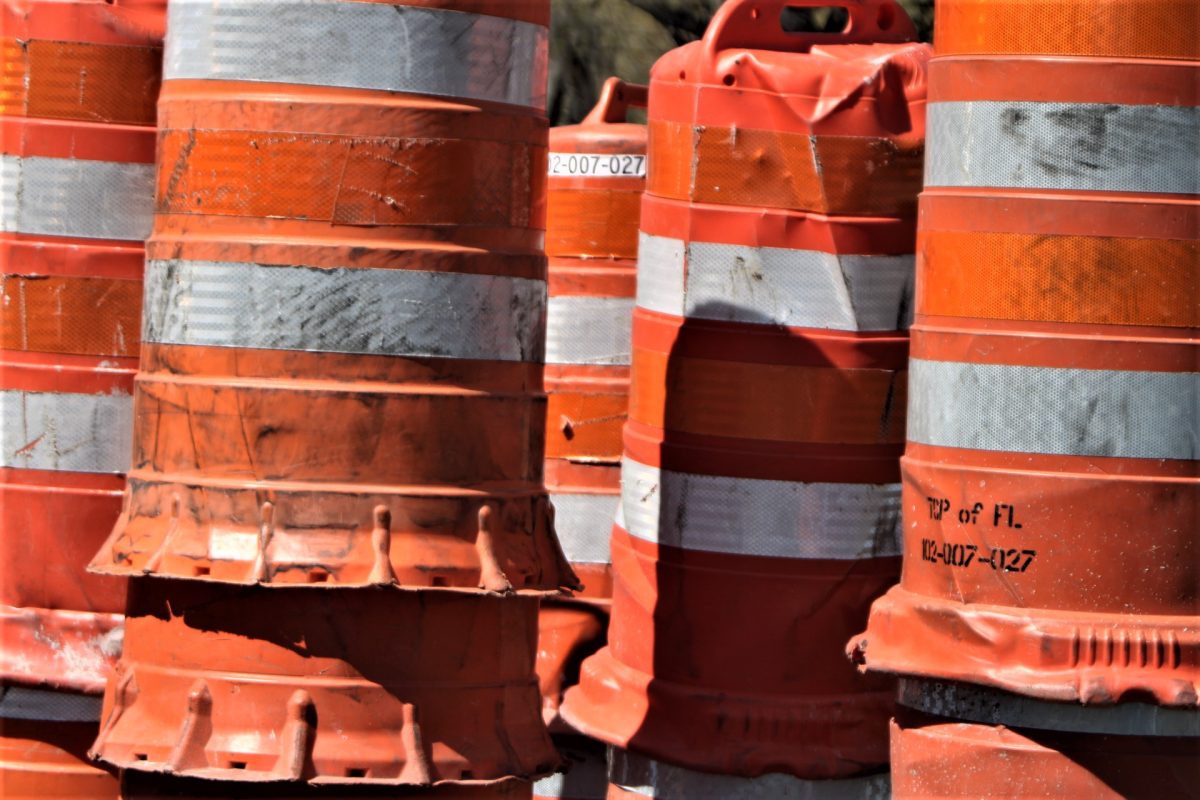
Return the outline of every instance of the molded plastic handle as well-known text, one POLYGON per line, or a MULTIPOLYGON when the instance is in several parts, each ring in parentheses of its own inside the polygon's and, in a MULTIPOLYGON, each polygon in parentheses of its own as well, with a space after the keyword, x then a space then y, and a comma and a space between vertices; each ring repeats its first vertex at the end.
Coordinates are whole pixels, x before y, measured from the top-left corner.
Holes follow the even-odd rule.
POLYGON ((904 9, 894 0, 728 0, 714 15, 704 35, 705 47, 712 56, 725 49, 740 48, 783 51, 803 51, 815 44, 845 44, 900 43, 917 40, 916 30, 904 9), (808 32, 787 32, 781 27, 780 20, 783 10, 789 8, 817 8, 840 7, 849 11, 849 23, 844 31, 830 33, 808 32))
POLYGON ((605 81, 597 104, 582 121, 586 124, 611 123, 619 123, 627 121, 627 112, 630 107, 647 108, 648 90, 644 85, 628 83, 616 77, 610 77, 605 81))

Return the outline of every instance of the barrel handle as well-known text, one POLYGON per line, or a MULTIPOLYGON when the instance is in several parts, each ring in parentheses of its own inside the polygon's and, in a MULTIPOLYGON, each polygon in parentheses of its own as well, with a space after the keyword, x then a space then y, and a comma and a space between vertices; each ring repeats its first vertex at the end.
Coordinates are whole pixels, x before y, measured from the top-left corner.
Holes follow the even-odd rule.
POLYGON ((592 124, 605 123, 619 123, 627 121, 627 112, 630 107, 647 108, 648 90, 646 86, 626 82, 616 77, 610 77, 604 83, 597 104, 584 119, 584 123, 592 124))
POLYGON ((916 30, 904 9, 894 0, 727 0, 714 15, 704 35, 704 44, 711 58, 715 58, 720 51, 733 48, 802 52, 817 44, 846 44, 899 43, 917 40, 916 30), (828 33, 784 31, 780 23, 783 10, 788 7, 803 8, 841 7, 849 11, 849 23, 844 31, 828 33))

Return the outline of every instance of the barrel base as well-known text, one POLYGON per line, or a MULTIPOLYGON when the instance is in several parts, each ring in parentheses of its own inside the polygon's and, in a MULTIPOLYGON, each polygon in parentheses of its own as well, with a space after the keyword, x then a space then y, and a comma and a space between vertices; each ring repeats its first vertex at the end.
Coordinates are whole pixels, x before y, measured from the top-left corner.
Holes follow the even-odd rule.
POLYGON ((877 771, 887 765, 886 745, 879 734, 893 706, 893 693, 885 690, 848 696, 791 698, 776 696, 733 695, 673 684, 632 669, 616 660, 607 646, 583 663, 579 685, 568 690, 560 714, 568 723, 589 737, 687 768, 751 777, 777 772, 815 780, 852 777, 877 771))
POLYGON ((1200 742, 1194 739, 1098 735, 1026 730, 933 717, 904 709, 891 724, 893 795, 898 800, 909 798, 1100 798, 1155 797, 1200 798, 1200 759, 1196 759, 1200 742))
POLYGON ((119 796, 117 776, 88 762, 86 751, 97 730, 97 722, 71 722, 0 718, 0 796, 8 800, 33 800, 37 798, 77 798, 89 800, 115 800, 119 796))
POLYGON ((867 631, 848 644, 848 652, 864 671, 881 671, 979 683, 1036 698, 1101 705, 1115 703, 1129 696, 1151 695, 1157 703, 1172 707, 1196 707, 1200 682, 1200 629, 1190 617, 1121 616, 1038 609, 1014 609, 941 600, 915 594, 897 586, 873 604, 867 631))

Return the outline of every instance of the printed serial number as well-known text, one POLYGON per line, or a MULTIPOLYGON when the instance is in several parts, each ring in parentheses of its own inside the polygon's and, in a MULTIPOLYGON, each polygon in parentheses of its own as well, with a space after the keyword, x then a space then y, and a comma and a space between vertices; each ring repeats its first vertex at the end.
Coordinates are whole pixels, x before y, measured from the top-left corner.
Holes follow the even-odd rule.
POLYGON ((950 567, 967 568, 973 566, 980 566, 998 571, 1013 572, 1025 572, 1030 566, 1037 554, 1035 550, 1027 549, 1019 549, 991 548, 984 550, 973 544, 940 542, 930 539, 922 539, 922 560, 932 563, 939 563, 950 567))
POLYGON ((548 175, 553 176, 638 177, 646 177, 646 155, 584 154, 550 153, 548 175))

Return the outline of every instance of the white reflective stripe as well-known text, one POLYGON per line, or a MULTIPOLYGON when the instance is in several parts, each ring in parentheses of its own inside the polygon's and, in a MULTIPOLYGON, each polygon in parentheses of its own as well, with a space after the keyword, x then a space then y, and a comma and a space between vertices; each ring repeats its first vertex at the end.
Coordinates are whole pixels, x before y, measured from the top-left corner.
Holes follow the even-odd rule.
POLYGON ((101 715, 103 697, 14 686, 0 686, 0 719, 17 719, 62 722, 99 722, 101 715))
POLYGON ((875 256, 701 242, 686 242, 641 233, 638 267, 638 306, 677 316, 738 322, 853 331, 894 330, 907 329, 911 320, 914 255, 875 256))
POLYGON ((132 447, 132 400, 129 394, 79 394, 1 390, 0 395, 0 467, 80 472, 121 474, 129 469, 132 447))
POLYGON ((40 235, 142 241, 148 236, 152 227, 154 204, 154 164, 147 164, 0 155, 0 231, 40 235))
POLYGON ((548 159, 548 176, 608 178, 628 177, 641 178, 646 177, 646 155, 642 154, 551 152, 548 159))
POLYGON ((1086 706, 1076 702, 1053 702, 1016 695, 989 687, 936 680, 901 678, 898 696, 900 704, 932 715, 986 724, 1020 728, 1122 735, 1188 737, 1200 737, 1200 711, 1194 708, 1166 708, 1147 703, 1125 701, 1113 706, 1086 706))
POLYGON ((505 18, 416 6, 321 0, 172 0, 168 5, 168 24, 164 60, 164 79, 198 79, 272 82, 414 93, 497 102, 544 109, 546 104, 548 33, 546 27, 505 18))
POLYGON ((396 269, 324 268, 181 260, 148 260, 145 276, 143 326, 143 341, 167 344, 535 362, 542 360, 546 286, 544 281, 500 276, 396 269))
POLYGON ((662 470, 626 458, 622 461, 622 511, 625 531, 639 539, 685 549, 777 558, 852 559, 899 555, 900 484, 808 483, 702 475, 662 470))
POLYGON ((912 441, 930 445, 996 451, 1061 455, 1168 459, 1195 459, 1200 457, 1200 373, 1176 373, 1036 367, 934 361, 910 359, 907 436, 912 441))
POLYGON ((1200 192, 1200 108, 1163 106, 1007 101, 932 102, 927 110, 926 186, 971 186, 1195 194, 1200 192))
POLYGON ((629 365, 631 356, 631 333, 634 298, 573 296, 552 296, 547 303, 546 364, 629 365))
POLYGON ((609 781, 625 791, 657 800, 888 800, 891 796, 890 776, 886 773, 856 778, 836 780, 806 780, 779 773, 773 773, 753 778, 697 772, 610 747, 609 760, 609 781))
POLYGON ((560 544, 568 561, 572 563, 591 564, 608 564, 611 560, 609 544, 614 520, 620 505, 620 499, 617 495, 594 494, 571 494, 550 492, 550 499, 555 510, 555 526, 560 544))

